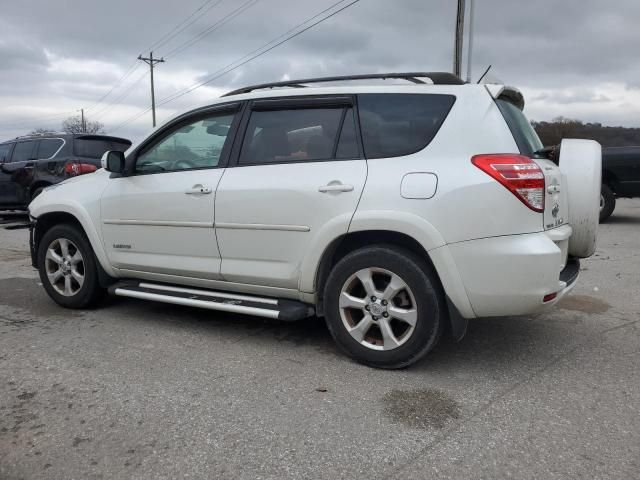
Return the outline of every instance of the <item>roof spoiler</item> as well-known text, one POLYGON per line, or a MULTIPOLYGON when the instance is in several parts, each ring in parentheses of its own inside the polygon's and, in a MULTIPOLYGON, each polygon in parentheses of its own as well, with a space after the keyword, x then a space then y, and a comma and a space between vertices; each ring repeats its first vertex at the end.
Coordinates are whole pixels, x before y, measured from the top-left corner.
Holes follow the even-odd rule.
POLYGON ((128 143, 130 146, 132 143, 129 139, 118 137, 99 134, 74 134, 75 138, 79 139, 92 140, 101 140, 112 141, 122 143, 128 143))
POLYGON ((501 99, 506 101, 512 104, 518 108, 518 109, 523 110, 525 105, 525 101, 523 96, 521 92, 516 88, 502 85, 490 84, 485 84, 485 87, 491 96, 496 100, 501 99))

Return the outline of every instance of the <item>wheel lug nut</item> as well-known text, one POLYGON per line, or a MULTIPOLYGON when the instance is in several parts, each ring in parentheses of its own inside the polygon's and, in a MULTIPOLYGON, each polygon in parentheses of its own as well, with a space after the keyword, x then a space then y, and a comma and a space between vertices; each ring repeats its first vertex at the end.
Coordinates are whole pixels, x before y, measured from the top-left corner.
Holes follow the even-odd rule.
POLYGON ((381 300, 383 301, 381 302, 383 306, 385 306, 389 303, 385 300, 381 300))
POLYGON ((377 316, 376 316, 372 316, 372 318, 374 321, 379 319, 378 318, 377 316))
POLYGON ((389 316, 387 312, 384 312, 383 315, 383 317, 387 318, 389 316))
POLYGON ((367 305, 364 307, 366 311, 369 311, 370 309, 369 305, 367 305))
POLYGON ((371 299, 371 301, 375 302, 377 299, 375 296, 372 296, 371 299))

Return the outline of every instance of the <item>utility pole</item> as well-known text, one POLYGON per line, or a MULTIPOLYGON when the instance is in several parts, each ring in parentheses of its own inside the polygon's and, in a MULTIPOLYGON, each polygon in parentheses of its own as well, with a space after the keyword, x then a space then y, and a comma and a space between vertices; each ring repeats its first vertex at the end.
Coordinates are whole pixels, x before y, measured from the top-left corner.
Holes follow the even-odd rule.
POLYGON ((152 118, 153 126, 155 129, 156 125, 155 98, 154 85, 154 67, 156 63, 164 63, 164 58, 156 59, 153 58, 153 52, 150 52, 149 57, 147 58, 141 56, 143 55, 139 55, 138 60, 144 61, 146 63, 150 66, 151 95, 152 111, 152 118))
POLYGON ((473 42, 474 28, 474 0, 469 0, 469 34, 468 41, 467 64, 467 82, 471 84, 472 66, 473 42))
POLYGON ((84 110, 82 107, 81 112, 81 128, 83 133, 86 133, 86 126, 84 114, 84 110))
POLYGON ((463 46, 464 28, 465 6, 465 0, 458 0, 455 34, 453 62, 453 72, 456 76, 461 77, 462 53, 463 46))

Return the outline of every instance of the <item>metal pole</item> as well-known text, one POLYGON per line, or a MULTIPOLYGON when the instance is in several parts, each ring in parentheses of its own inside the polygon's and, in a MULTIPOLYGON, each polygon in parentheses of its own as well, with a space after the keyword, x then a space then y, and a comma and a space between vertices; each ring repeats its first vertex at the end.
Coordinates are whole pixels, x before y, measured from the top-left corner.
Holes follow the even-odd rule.
POLYGON ((149 58, 145 58, 139 55, 138 59, 143 61, 150 66, 151 92, 152 114, 152 122, 154 129, 156 126, 156 120, 155 101, 154 78, 154 68, 156 63, 163 63, 165 59, 153 59, 153 52, 150 52, 149 58))
POLYGON ((461 74, 462 52, 463 45, 464 29, 465 4, 465 0, 458 0, 455 34, 453 68, 453 73, 460 78, 461 74))
POLYGON ((86 133, 86 126, 84 114, 84 110, 82 107, 81 112, 81 128, 83 133, 86 133))
POLYGON ((474 30, 474 0, 469 0, 469 36, 468 41, 467 74, 467 82, 471 84, 472 68, 473 42, 474 30))
POLYGON ((155 129, 156 126, 156 117, 155 104, 154 81, 154 71, 153 52, 150 52, 149 62, 150 68, 151 95, 152 109, 152 124, 155 129))

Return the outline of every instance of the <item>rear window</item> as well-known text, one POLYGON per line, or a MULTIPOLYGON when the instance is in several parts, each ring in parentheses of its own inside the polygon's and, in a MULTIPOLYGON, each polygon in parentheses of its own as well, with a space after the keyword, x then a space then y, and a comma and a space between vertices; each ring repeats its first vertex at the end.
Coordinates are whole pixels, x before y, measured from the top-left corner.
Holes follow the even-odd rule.
POLYGON ((130 146, 129 142, 105 139, 94 139, 76 138, 74 141, 74 154, 81 157, 95 158, 98 159, 107 151, 115 150, 125 152, 130 146))
POLYGON ((54 156, 58 151, 63 144, 64 143, 62 139, 43 139, 39 141, 37 157, 40 159, 48 159, 54 156))
POLYGON ((359 115, 366 158, 378 158, 402 156, 412 154, 425 148, 434 138, 448 114, 455 101, 455 97, 451 95, 431 94, 364 94, 358 96, 359 115))
POLYGON ((498 99, 496 102, 513 136, 521 154, 532 157, 535 152, 543 148, 543 144, 529 121, 520 109, 511 103, 503 99, 498 99))

